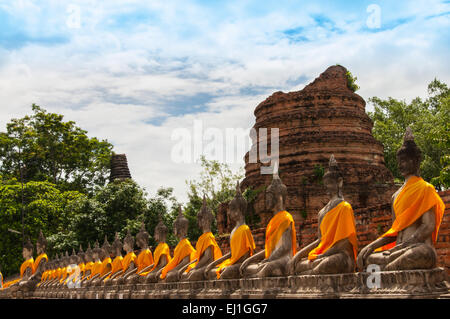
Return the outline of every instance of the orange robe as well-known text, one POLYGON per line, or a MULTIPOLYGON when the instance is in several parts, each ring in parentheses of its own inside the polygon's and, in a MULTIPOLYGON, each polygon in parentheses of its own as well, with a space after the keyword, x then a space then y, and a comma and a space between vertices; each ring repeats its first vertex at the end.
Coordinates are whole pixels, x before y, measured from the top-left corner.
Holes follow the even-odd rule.
POLYGON ((103 280, 106 281, 113 275, 117 272, 123 270, 123 257, 121 256, 117 256, 112 262, 111 269, 111 273, 103 280))
POLYGON ((84 269, 84 274, 82 278, 83 279, 85 279, 87 275, 87 272, 90 271, 90 273, 88 279, 90 279, 90 275, 91 275, 93 270, 94 262, 90 261, 91 262, 86 263, 84 269))
POLYGON ((137 257, 134 252, 129 252, 124 258, 122 262, 122 268, 124 274, 128 269, 130 266, 130 265, 132 261, 135 265, 136 267, 137 262, 137 260, 136 262, 137 257))
MULTIPOLYGON (((436 242, 439 229, 443 216, 445 208, 445 205, 437 193, 433 185, 429 184, 420 177, 412 176, 407 182, 403 189, 397 196, 394 202, 393 207, 395 215, 395 219, 390 229, 380 237, 395 237, 399 232, 413 224, 417 220, 426 212, 432 208, 434 208, 435 216, 435 228, 432 234, 433 243, 436 242)), ((377 249, 374 251, 383 251, 395 247, 396 242, 393 242, 377 249)))
POLYGON ((88 276, 88 280, 91 280, 95 275, 100 274, 101 274, 102 268, 103 265, 101 261, 95 261, 97 262, 93 263, 91 273, 89 277, 88 276))
POLYGON ((61 276, 60 278, 61 278, 59 282, 62 283, 64 282, 68 275, 68 269, 69 268, 66 267, 62 268, 61 272, 61 276))
POLYGON ((320 227, 321 236, 321 240, 318 246, 308 253, 308 260, 315 260, 320 255, 324 253, 329 249, 334 246, 335 243, 343 239, 347 238, 353 247, 354 257, 356 261, 357 251, 357 241, 355 221, 352 207, 348 202, 343 201, 326 213, 322 220, 320 227))
POLYGON ((74 278, 73 281, 75 283, 77 279, 80 280, 83 278, 84 278, 85 274, 86 267, 85 263, 81 262, 78 266, 80 270, 79 276, 78 278, 74 278))
POLYGON ((153 264, 153 257, 151 252, 149 248, 142 250, 139 254, 137 258, 137 274, 145 268, 153 264))
POLYGON ((23 277, 27 269, 30 268, 32 271, 33 273, 33 269, 34 259, 32 258, 29 259, 23 262, 20 268, 20 277, 17 279, 7 282, 4 284, 4 288, 6 288, 20 281, 23 277))
POLYGON ((233 234, 230 241, 231 254, 231 258, 227 259, 221 263, 218 267, 216 271, 217 277, 219 280, 221 272, 224 268, 234 264, 243 256, 248 252, 250 252, 250 256, 252 256, 256 246, 251 232, 249 226, 244 224, 244 225, 239 226, 233 234))
POLYGON ((36 271, 42 259, 46 259, 44 260, 48 261, 48 256, 44 253, 42 254, 41 254, 37 257, 35 263, 34 261, 33 266, 32 273, 34 274, 36 271))
POLYGON ((265 259, 269 258, 272 253, 275 249, 277 244, 281 238, 284 232, 291 226, 291 235, 292 255, 295 255, 296 249, 296 233, 295 228, 294 221, 290 213, 286 211, 280 211, 272 218, 267 226, 266 230, 265 247, 265 259))
MULTIPOLYGON (((108 271, 108 265, 112 265, 112 261, 110 257, 108 257, 104 259, 101 265, 100 277, 102 277, 106 275, 108 271)), ((111 267, 112 269, 112 266, 111 267)))
POLYGON ((218 245, 212 232, 206 232, 199 237, 197 242, 196 245, 196 251, 195 258, 193 259, 197 259, 197 261, 189 266, 186 270, 186 272, 188 272, 197 265, 198 262, 208 247, 212 246, 213 248, 213 260, 216 260, 222 257, 222 253, 218 245))
POLYGON ((195 252, 196 252, 187 238, 183 238, 178 244, 175 248, 174 253, 174 255, 172 259, 163 269, 160 278, 164 279, 169 271, 175 268, 185 257, 189 256, 191 261, 196 258, 195 257, 195 252))
POLYGON ((141 273, 140 275, 142 276, 146 276, 156 268, 162 256, 165 255, 167 259, 167 263, 169 263, 171 259, 169 246, 165 243, 161 243, 163 242, 159 243, 154 252, 154 265, 149 271, 141 273))

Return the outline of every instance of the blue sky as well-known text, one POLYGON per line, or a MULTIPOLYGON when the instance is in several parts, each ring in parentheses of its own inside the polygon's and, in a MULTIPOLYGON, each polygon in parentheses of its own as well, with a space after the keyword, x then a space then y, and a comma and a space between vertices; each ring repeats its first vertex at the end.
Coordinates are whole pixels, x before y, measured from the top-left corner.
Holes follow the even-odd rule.
MULTIPOLYGON (((91 135, 106 138, 114 144, 116 152, 127 152, 131 170, 137 181, 152 193, 160 186, 173 186, 177 195, 184 199, 186 179, 195 178, 199 171, 198 164, 180 165, 170 161, 171 133, 177 127, 191 128, 193 119, 201 119, 210 126, 221 129, 228 127, 250 128, 254 123, 253 111, 257 104, 276 91, 292 91, 301 89, 329 66, 338 63, 344 65, 356 76, 361 89, 357 92, 366 100, 372 96, 406 99, 426 95, 426 86, 435 77, 449 83, 449 33, 450 1, 160 1, 34 1, 28 0, 0 1, 0 131, 10 118, 24 116, 34 102, 49 110, 64 114, 67 119, 74 120, 91 135), (378 11, 380 20, 374 20, 374 7, 378 11)), ((243 166, 242 160, 232 164, 235 169, 243 166)))

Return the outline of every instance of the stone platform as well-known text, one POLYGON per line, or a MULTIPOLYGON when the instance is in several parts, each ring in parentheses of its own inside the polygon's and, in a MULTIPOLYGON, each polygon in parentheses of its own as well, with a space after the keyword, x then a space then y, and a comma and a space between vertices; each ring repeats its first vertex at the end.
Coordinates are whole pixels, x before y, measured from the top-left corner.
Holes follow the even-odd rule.
MULTIPOLYGON (((364 273, 366 272, 331 275, 308 275, 280 277, 200 281, 192 282, 157 283, 79 288, 70 289, 66 287, 46 289, 37 289, 32 293, 17 293, 16 298, 85 299, 254 299, 275 299, 279 298, 302 299, 308 298, 313 299, 379 298, 450 298, 450 286, 447 274, 442 267, 429 270, 394 271, 379 272, 379 288, 369 288, 368 282, 377 283, 373 280, 377 273, 364 273)), ((4 292, 0 292, 0 298, 5 298, 4 292)))

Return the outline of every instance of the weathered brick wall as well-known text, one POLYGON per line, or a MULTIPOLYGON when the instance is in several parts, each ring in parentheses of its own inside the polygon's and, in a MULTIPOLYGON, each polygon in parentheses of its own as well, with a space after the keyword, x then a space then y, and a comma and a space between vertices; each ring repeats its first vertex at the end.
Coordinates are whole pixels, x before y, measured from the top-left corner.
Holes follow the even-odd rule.
MULTIPOLYGON (((354 212, 357 231, 359 250, 377 238, 389 229, 392 224, 391 209, 389 204, 383 204, 361 209, 355 209, 354 212)), ((439 194, 446 206, 444 216, 439 230, 438 239, 435 246, 438 256, 438 267, 444 267, 450 275, 450 190, 439 192, 439 194)), ((297 249, 301 248, 314 241, 317 237, 317 218, 309 218, 311 219, 302 220, 295 225, 297 234, 297 249)), ((258 252, 264 248, 265 232, 265 228, 260 228, 252 230, 252 232, 258 252)), ((229 252, 229 235, 222 235, 216 239, 224 254, 229 252)))

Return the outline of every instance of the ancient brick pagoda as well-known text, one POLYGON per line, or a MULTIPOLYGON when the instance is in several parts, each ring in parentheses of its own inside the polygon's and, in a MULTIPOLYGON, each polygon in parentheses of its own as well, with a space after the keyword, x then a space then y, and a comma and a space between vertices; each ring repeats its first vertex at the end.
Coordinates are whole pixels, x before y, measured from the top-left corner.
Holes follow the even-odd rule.
POLYGON ((131 179, 131 175, 129 170, 128 165, 127 159, 125 154, 114 154, 111 156, 110 163, 110 182, 112 182, 117 179, 118 180, 123 180, 129 178, 131 179))
MULTIPOLYGON (((288 189, 287 209, 293 215, 296 222, 302 220, 302 216, 314 219, 317 213, 328 201, 321 179, 331 154, 334 155, 344 175, 344 196, 354 208, 365 207, 389 202, 394 191, 392 175, 385 165, 383 153, 383 145, 372 136, 371 131, 373 124, 365 111, 365 100, 348 88, 346 70, 343 66, 331 66, 311 83, 302 90, 288 93, 276 92, 258 105, 255 110, 256 122, 254 126, 257 132, 261 128, 267 128, 267 148, 270 157, 270 128, 279 128, 279 175, 288 189)), ((245 178, 241 186, 243 188, 262 189, 269 185, 272 177, 260 173, 261 162, 259 157, 257 163, 249 163, 249 153, 245 157, 245 178)), ((255 202, 255 210, 262 218, 262 226, 266 225, 271 214, 265 211, 264 192, 260 192, 255 202)), ((263 137, 253 138, 252 151, 266 142, 263 137)))

